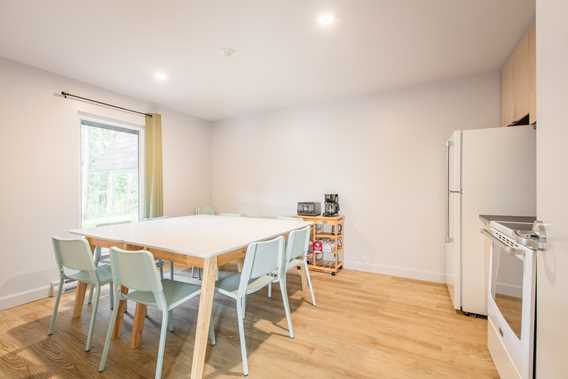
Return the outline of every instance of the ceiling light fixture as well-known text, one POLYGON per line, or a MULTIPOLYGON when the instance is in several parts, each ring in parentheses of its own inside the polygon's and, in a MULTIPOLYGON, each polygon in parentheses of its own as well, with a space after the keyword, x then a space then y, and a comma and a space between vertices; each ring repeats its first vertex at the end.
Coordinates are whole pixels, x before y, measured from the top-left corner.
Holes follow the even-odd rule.
POLYGON ((235 54, 236 52, 236 50, 232 48, 222 48, 221 47, 220 52, 224 57, 229 57, 235 54))
POLYGON ((318 16, 318 24, 322 27, 328 27, 332 25, 336 22, 336 18, 334 14, 330 13, 323 13, 318 16))
POLYGON ((154 78, 158 81, 162 82, 167 80, 168 78, 167 74, 164 72, 162 71, 158 71, 154 73, 154 78))

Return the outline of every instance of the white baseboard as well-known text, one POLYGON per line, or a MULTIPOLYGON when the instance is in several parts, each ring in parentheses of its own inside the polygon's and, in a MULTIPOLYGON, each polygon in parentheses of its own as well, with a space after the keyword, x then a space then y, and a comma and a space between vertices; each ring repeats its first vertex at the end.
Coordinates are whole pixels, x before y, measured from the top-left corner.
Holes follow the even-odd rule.
MULTIPOLYGON (((0 310, 6 309, 21 305, 48 297, 52 297, 56 295, 59 284, 59 281, 54 281, 47 285, 37 288, 28 290, 18 293, 5 296, 0 298, 0 310)), ((76 288, 77 284, 76 282, 65 283, 64 292, 72 290, 76 288)), ((101 296, 105 296, 108 295, 109 289, 109 285, 101 286, 101 296)))
POLYGON ((505 283, 499 282, 497 284, 496 282, 496 287, 497 293, 498 293, 517 298, 522 298, 522 286, 505 283))
MULTIPOLYGON (((54 281, 50 283, 50 289, 48 295, 49 297, 53 297, 56 296, 60 282, 58 281, 54 281)), ((68 291, 77 287, 77 282, 75 281, 68 281, 68 282, 64 284, 64 287, 63 292, 68 291)))
POLYGON ((412 269, 393 266, 370 264, 366 262, 358 261, 345 261, 345 268, 360 271, 376 273, 412 279, 432 282, 441 283, 445 283, 445 273, 440 273, 416 270, 412 269))
POLYGON ((0 310, 9 308, 27 303, 44 298, 48 297, 49 295, 51 285, 46 285, 40 287, 5 296, 0 297, 0 310))

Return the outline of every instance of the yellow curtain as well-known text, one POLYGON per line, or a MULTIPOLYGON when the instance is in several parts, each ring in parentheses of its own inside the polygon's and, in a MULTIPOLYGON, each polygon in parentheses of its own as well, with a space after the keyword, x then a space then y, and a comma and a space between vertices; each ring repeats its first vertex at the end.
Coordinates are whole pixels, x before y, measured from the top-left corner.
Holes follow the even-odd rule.
POLYGON ((145 122, 145 194, 145 217, 148 218, 163 216, 163 194, 162 159, 161 114, 152 114, 152 117, 146 115, 145 122))

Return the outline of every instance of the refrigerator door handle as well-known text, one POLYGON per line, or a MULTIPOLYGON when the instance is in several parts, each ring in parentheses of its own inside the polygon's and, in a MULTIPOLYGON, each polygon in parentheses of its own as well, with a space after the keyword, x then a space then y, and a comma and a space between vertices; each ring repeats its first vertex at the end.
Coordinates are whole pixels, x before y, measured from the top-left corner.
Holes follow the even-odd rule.
POLYGON ((447 197, 447 208, 446 239, 446 243, 450 243, 453 242, 453 238, 451 235, 450 225, 451 199, 451 195, 452 191, 450 188, 451 178, 450 180, 451 170, 450 149, 453 144, 452 141, 448 141, 447 144, 447 190, 448 188, 447 197))

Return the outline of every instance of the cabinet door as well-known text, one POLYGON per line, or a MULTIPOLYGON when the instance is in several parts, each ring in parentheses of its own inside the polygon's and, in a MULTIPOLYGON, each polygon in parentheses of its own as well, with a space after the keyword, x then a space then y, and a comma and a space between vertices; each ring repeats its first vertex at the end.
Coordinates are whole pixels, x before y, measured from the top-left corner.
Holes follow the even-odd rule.
POLYGON ((519 43, 513 52, 513 86, 514 108, 514 120, 516 121, 530 113, 529 101, 530 81, 529 48, 529 33, 527 33, 519 43))
POLYGON ((529 56, 528 54, 529 62, 529 102, 530 122, 532 123, 536 122, 537 117, 536 102, 536 25, 534 22, 530 27, 528 32, 529 40, 529 56))
POLYGON ((501 126, 507 126, 514 121, 513 82, 513 64, 512 57, 510 57, 505 64, 502 70, 501 75, 501 89, 502 91, 501 96, 501 126))

